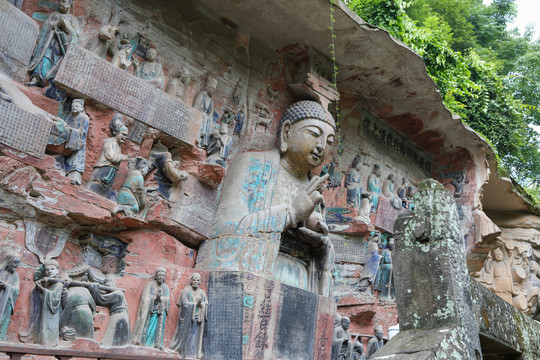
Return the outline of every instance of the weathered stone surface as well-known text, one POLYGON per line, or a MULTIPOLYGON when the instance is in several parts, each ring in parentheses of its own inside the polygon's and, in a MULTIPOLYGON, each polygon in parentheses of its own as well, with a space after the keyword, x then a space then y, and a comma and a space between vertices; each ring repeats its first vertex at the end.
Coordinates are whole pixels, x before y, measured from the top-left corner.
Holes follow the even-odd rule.
POLYGON ((25 153, 39 158, 43 157, 52 125, 52 122, 43 116, 36 115, 16 106, 15 104, 4 101, 0 101, 0 117, 2 120, 0 123, 0 143, 25 153))
POLYGON ((39 32, 39 27, 35 21, 21 11, 4 0, 0 0, 0 32, 2 35, 0 38, 0 72, 3 72, 21 82, 24 81, 29 64, 39 32))
POLYGON ((394 223, 402 209, 397 209, 393 207, 390 203, 388 199, 381 196, 379 197, 379 201, 376 215, 375 226, 376 227, 392 234, 393 230, 394 223))
POLYGON ((170 96, 143 80, 134 76, 128 72, 113 66, 105 60, 74 44, 69 49, 64 58, 55 80, 58 85, 72 93, 81 95, 95 100, 146 124, 164 132, 189 145, 194 145, 197 134, 200 114, 179 100, 170 96))
MULTIPOLYGON (((396 287, 396 299, 400 323, 400 330, 405 333, 410 330, 440 329, 442 331, 450 331, 450 338, 463 343, 459 352, 454 348, 445 355, 453 359, 472 359, 480 354, 480 344, 478 334, 478 326, 474 318, 467 266, 457 210, 454 199, 442 185, 429 178, 418 185, 418 192, 414 195, 415 213, 406 213, 408 216, 398 218, 394 228, 394 234, 396 238, 396 249, 393 253, 394 276, 396 287)), ((397 354, 403 351, 399 348, 393 348, 397 354)), ((432 331, 433 336, 437 336, 437 331, 432 331)))

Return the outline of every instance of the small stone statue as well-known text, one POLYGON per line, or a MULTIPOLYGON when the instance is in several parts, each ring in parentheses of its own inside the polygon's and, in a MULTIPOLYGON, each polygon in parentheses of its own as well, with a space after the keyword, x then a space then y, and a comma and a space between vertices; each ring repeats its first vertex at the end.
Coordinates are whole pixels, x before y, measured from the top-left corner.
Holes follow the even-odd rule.
POLYGON ((370 216, 372 205, 373 205, 371 201, 371 194, 367 193, 363 193, 361 197, 361 201, 360 205, 359 214, 354 220, 362 222, 368 225, 371 225, 371 220, 370 216))
POLYGON ((352 162, 352 166, 346 176, 345 185, 347 192, 347 206, 352 207, 359 209, 361 200, 362 189, 361 184, 362 177, 360 173, 361 163, 361 159, 360 155, 356 155, 352 162))
POLYGON ((116 177, 120 163, 129 159, 127 155, 122 154, 120 145, 124 143, 128 133, 128 129, 123 123, 123 116, 117 112, 113 117, 110 123, 110 130, 113 136, 104 140, 101 153, 96 164, 89 182, 87 188, 107 198, 111 199, 116 198, 116 194, 111 189, 116 177))
POLYGON ((231 109, 227 108, 226 108, 221 118, 221 124, 224 124, 229 125, 230 121, 231 123, 234 118, 234 115, 231 109))
POLYGON ((387 179, 385 180, 383 184, 382 191, 383 196, 389 199, 390 203, 393 207, 397 209, 401 209, 402 205, 402 202, 400 198, 396 192, 395 182, 397 180, 395 175, 393 174, 389 174, 387 179))
POLYGON ((368 343, 366 356, 367 360, 371 359, 376 352, 381 348, 384 346, 383 337, 383 329, 381 325, 377 325, 374 327, 375 337, 370 339, 368 343))
POLYGON ((172 156, 170 152, 166 151, 152 154, 151 157, 153 165, 158 168, 155 174, 155 179, 158 183, 158 191, 168 199, 170 195, 171 188, 178 185, 179 183, 188 179, 188 173, 180 170, 178 168, 180 164, 179 161, 172 160, 172 156))
POLYGON ((138 71, 139 64, 137 59, 131 56, 133 49, 131 43, 126 39, 122 39, 120 49, 115 53, 111 60, 112 65, 119 68, 123 70, 128 70, 132 65, 135 73, 138 71))
POLYGON ((235 86, 232 97, 233 102, 238 105, 240 103, 240 99, 242 92, 242 78, 239 78, 235 86))
POLYGON ((481 271, 471 275, 480 282, 490 289, 494 291, 496 294, 509 303, 512 304, 512 296, 514 292, 513 287, 512 268, 507 254, 506 258, 502 248, 497 248, 491 252, 488 256, 485 264, 481 271))
POLYGON ((98 37, 93 40, 88 46, 88 50, 96 54, 102 58, 106 58, 107 53, 114 53, 114 51, 116 36, 119 32, 119 29, 114 25, 103 25, 99 30, 98 37))
POLYGON ((10 318, 13 313, 16 301, 19 294, 19 277, 16 271, 20 264, 20 256, 15 252, 9 251, 4 256, 0 264, 0 341, 4 341, 6 337, 8 327, 10 322, 10 318))
POLYGON ((199 147, 204 148, 208 146, 213 127, 213 119, 214 105, 212 96, 217 87, 217 79, 210 77, 206 79, 205 88, 195 96, 193 104, 193 108, 203 112, 203 118, 199 134, 199 147))
POLYGON ((380 237, 381 235, 379 231, 372 231, 368 237, 368 250, 367 259, 362 270, 359 281, 358 286, 359 291, 364 292, 368 291, 368 287, 374 283, 378 270, 381 257, 378 253, 378 245, 380 241, 380 237))
POLYGON ((228 134, 228 127, 226 123, 222 123, 218 134, 213 135, 207 148, 207 153, 208 157, 206 161, 209 163, 214 163, 225 167, 225 163, 228 156, 231 150, 233 140, 231 135, 228 134))
POLYGON ((33 86, 45 87, 46 83, 55 77, 61 62, 70 44, 77 42, 79 34, 79 25, 76 17, 69 12, 73 4, 73 0, 60 0, 59 11, 52 12, 43 25, 41 31, 40 35, 29 66, 30 75, 28 85, 33 86))
POLYGON ((407 208, 408 208, 408 201, 407 197, 408 187, 410 186, 409 181, 407 178, 403 177, 401 186, 397 188, 397 193, 402 202, 402 207, 407 208))
POLYGON ((48 260, 43 264, 44 268, 42 275, 36 271, 36 284, 30 296, 29 324, 26 330, 20 332, 19 337, 22 342, 32 344, 38 344, 48 346, 56 346, 59 341, 60 320, 62 312, 62 297, 67 296, 67 290, 64 290, 63 281, 58 277, 59 273, 59 263, 55 260, 48 260))
POLYGON ((380 301, 393 301, 395 298, 395 292, 393 275, 392 270, 392 259, 391 252, 394 248, 394 238, 389 238, 387 245, 387 249, 382 250, 381 258, 379 264, 379 268, 375 280, 373 288, 379 291, 378 297, 380 301))
POLYGON ((71 107, 71 111, 68 115, 65 120, 59 120, 55 125, 55 131, 60 135, 53 137, 52 133, 48 142, 57 145, 64 144, 65 149, 72 150, 71 154, 67 156, 61 155, 56 156, 57 161, 65 172, 66 176, 70 179, 71 184, 77 185, 81 185, 81 177, 84 172, 85 167, 86 141, 89 124, 89 117, 84 111, 84 99, 73 99, 71 107))
POLYGON ((236 114, 235 121, 235 125, 233 135, 237 135, 240 136, 243 128, 244 123, 246 119, 246 106, 242 104, 242 107, 237 115, 236 114))
POLYGON ((451 183, 454 187, 455 188, 454 197, 457 198, 461 198, 463 195, 464 186, 466 185, 466 177, 464 172, 459 172, 455 174, 454 173, 451 183))
POLYGON ((381 180, 381 170, 379 164, 374 165, 373 173, 369 176, 368 181, 368 191, 371 196, 371 201, 372 205, 371 212, 376 212, 378 205, 378 200, 381 193, 381 189, 382 185, 381 180))
POLYGON ((190 285, 184 288, 178 303, 180 310, 177 327, 170 345, 170 349, 178 352, 181 358, 194 359, 203 359, 203 338, 207 321, 208 301, 205 292, 199 288, 201 280, 201 276, 197 273, 192 273, 190 280, 190 285))
POLYGON ((332 345, 331 360, 349 360, 352 349, 352 344, 350 336, 348 329, 350 324, 350 320, 347 316, 343 316, 335 328, 333 334, 332 345))
POLYGON ((119 191, 117 201, 119 205, 116 212, 122 212, 127 216, 144 218, 148 210, 149 204, 146 198, 146 193, 144 187, 144 177, 148 174, 149 168, 149 161, 141 157, 137 157, 129 161, 128 166, 129 171, 119 191))
POLYGON ((166 90, 167 94, 174 96, 180 99, 184 102, 186 101, 186 91, 189 85, 190 81, 190 73, 188 68, 184 64, 180 69, 178 75, 170 79, 166 90))
POLYGON ((153 347, 160 349, 164 349, 164 333, 165 325, 170 303, 170 291, 168 286, 164 283, 166 276, 166 269, 162 267, 158 267, 155 272, 155 278, 145 285, 141 297, 137 317, 133 334, 133 344, 142 346, 153 347))
POLYGON ((351 360, 366 360, 364 353, 364 351, 363 346, 361 342, 357 340, 354 344, 352 353, 351 360))
POLYGON ((157 60, 157 51, 153 48, 149 48, 146 53, 146 61, 144 61, 136 71, 135 75, 145 80, 152 85, 159 89, 163 89, 164 83, 164 78, 162 66, 157 60))

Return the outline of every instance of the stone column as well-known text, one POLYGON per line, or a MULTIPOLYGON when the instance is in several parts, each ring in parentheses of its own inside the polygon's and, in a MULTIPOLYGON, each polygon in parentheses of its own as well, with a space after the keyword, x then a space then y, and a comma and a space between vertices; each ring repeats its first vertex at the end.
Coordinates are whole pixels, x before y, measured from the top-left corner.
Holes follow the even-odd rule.
POLYGON ((403 211, 396 221, 394 227, 396 247, 392 255, 396 290, 396 300, 401 331, 371 359, 381 359, 385 356, 400 354, 400 359, 440 359, 467 360, 481 359, 479 331, 473 308, 469 278, 466 263, 464 241, 460 229, 460 222, 455 201, 449 192, 439 183, 431 178, 420 183, 414 197, 415 205, 415 212, 403 211))

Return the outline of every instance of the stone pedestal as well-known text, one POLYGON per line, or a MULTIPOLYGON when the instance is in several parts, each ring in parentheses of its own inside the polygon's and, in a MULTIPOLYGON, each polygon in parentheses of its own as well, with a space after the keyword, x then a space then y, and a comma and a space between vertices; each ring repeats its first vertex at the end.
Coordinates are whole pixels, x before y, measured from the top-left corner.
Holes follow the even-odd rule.
POLYGON ((396 300, 401 332, 376 354, 375 359, 441 359, 443 352, 449 359, 482 359, 477 324, 472 303, 471 290, 465 257, 465 251, 456 204, 450 193, 434 180, 428 179, 419 184, 417 193, 414 197, 416 209, 414 214, 406 210, 401 213, 394 226, 394 235, 396 239, 396 248, 392 255, 396 288, 396 300))
POLYGON ((211 360, 242 359, 272 359, 295 360, 330 359, 335 305, 334 300, 297 288, 247 272, 225 271, 210 271, 208 283, 209 312, 208 317, 208 331, 205 340, 205 359, 211 360))

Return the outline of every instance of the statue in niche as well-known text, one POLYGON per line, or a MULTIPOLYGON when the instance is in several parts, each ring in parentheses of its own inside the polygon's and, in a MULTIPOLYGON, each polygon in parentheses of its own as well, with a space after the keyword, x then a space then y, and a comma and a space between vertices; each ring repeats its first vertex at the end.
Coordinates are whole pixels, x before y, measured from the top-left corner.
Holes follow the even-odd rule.
POLYGON ((365 223, 365 224, 370 225, 372 224, 370 216, 371 212, 371 209, 373 205, 371 201, 371 194, 367 193, 363 193, 361 197, 361 201, 359 210, 359 214, 354 220, 365 223))
POLYGON ((234 115, 231 109, 227 108, 226 108, 221 118, 221 124, 224 124, 229 125, 230 121, 231 123, 234 118, 234 115))
POLYGON ((20 264, 20 257, 16 252, 8 251, 4 255, 0 264, 0 341, 4 341, 6 337, 11 315, 13 314, 15 305, 19 294, 19 277, 16 271, 20 264))
POLYGON ((358 285, 359 292, 366 292, 369 286, 373 284, 377 275, 378 270, 381 257, 378 252, 378 246, 380 242, 381 236, 380 231, 372 231, 368 237, 368 251, 367 259, 362 270, 358 285))
POLYGON ((67 290, 64 289, 63 282, 59 277, 59 263, 55 260, 49 260, 44 263, 42 268, 36 271, 34 278, 36 284, 30 295, 29 325, 26 330, 20 332, 19 337, 22 342, 32 344, 38 344, 48 346, 56 346, 59 341, 60 320, 62 312, 62 297, 67 296, 67 290))
POLYGON ((177 76, 172 77, 169 81, 166 89, 166 93, 180 99, 184 102, 186 102, 186 91, 189 85, 190 81, 190 71, 185 65, 181 66, 177 76))
POLYGON ((379 164, 374 164, 373 173, 369 176, 368 181, 368 191, 371 196, 371 201, 372 205, 371 212, 375 213, 378 206, 378 200, 381 193, 382 184, 381 181, 381 170, 379 164))
POLYGON ((319 176, 322 176, 326 174, 329 174, 328 185, 327 183, 328 188, 329 188, 333 189, 341 186, 342 180, 342 174, 337 168, 339 164, 338 163, 336 159, 333 159, 330 163, 323 166, 321 172, 319 176))
POLYGON ((233 135, 237 135, 240 136, 243 128, 244 123, 246 119, 246 106, 244 105, 243 104, 239 112, 236 116, 235 119, 235 123, 233 135))
POLYGON ((267 106, 266 106, 259 110, 259 112, 254 126, 254 130, 256 131, 260 124, 260 126, 264 127, 265 134, 267 131, 269 126, 272 122, 274 118, 274 115, 267 106))
POLYGON ((214 163, 219 165, 225 168, 225 163, 228 156, 231 150, 233 140, 232 136, 228 134, 228 127, 226 123, 222 123, 219 130, 219 134, 212 135, 210 142, 207 148, 207 158, 206 162, 210 163, 214 163))
POLYGON ((114 55, 111 60, 112 65, 119 68, 123 70, 128 70, 132 65, 134 73, 138 72, 139 65, 138 60, 134 57, 132 57, 133 48, 130 42, 126 39, 122 39, 120 49, 118 49, 114 55))
POLYGON ((361 342, 357 340, 354 344, 352 353, 351 360, 366 360, 364 353, 364 349, 362 344, 361 342))
POLYGON ((396 176, 393 174, 389 174, 387 178, 384 182, 382 188, 382 195, 387 198, 392 206, 397 209, 401 209, 402 205, 401 199, 396 192, 396 188, 395 184, 397 180, 396 176))
POLYGON ((507 255, 505 260, 505 255, 503 251, 504 247, 500 247, 490 252, 492 254, 488 254, 486 262, 480 272, 477 272, 471 275, 487 287, 495 292, 496 294, 509 303, 512 304, 513 288, 511 265, 507 255))
POLYGON ((193 273, 190 278, 190 285, 185 287, 178 302, 180 309, 177 327, 170 345, 170 349, 178 352, 181 358, 194 359, 203 359, 203 338, 206 326, 208 307, 208 301, 205 292, 199 288, 201 280, 201 276, 197 273, 193 273))
POLYGON ((352 345, 350 334, 348 331, 350 324, 350 319, 346 316, 342 316, 335 327, 333 332, 332 347, 331 356, 331 360, 349 360, 352 350, 352 345))
POLYGON ((413 201, 412 199, 412 195, 414 195, 414 191, 411 196, 411 190, 415 187, 409 183, 409 181, 407 178, 403 177, 401 186, 398 188, 397 193, 400 199, 401 199, 402 207, 405 208, 410 209, 410 203, 411 205, 413 201))
POLYGON ((392 257, 391 253, 394 248, 394 239, 390 237, 387 244, 387 248, 382 251, 380 260, 379 264, 379 268, 375 279, 373 289, 379 291, 378 296, 379 301, 393 301, 395 298, 395 291, 393 275, 392 268, 392 257))
POLYGON ((237 105, 240 103, 240 98, 242 94, 242 78, 239 78, 235 86, 232 97, 233 102, 237 105))
POLYGON ((234 159, 230 165, 224 180, 213 229, 214 237, 205 241, 199 249, 197 263, 198 268, 244 271, 270 276, 294 286, 305 287, 301 284, 312 287, 312 291, 329 294, 332 284, 331 269, 333 265, 333 248, 327 236, 327 226, 317 208, 323 201, 322 193, 328 176, 312 176, 310 171, 321 165, 330 152, 335 136, 335 122, 321 105, 313 101, 300 101, 291 105, 283 114, 279 128, 279 147, 265 152, 245 152, 234 159), (294 248, 302 248, 302 255, 312 266, 307 267, 304 260, 298 261, 280 248, 285 237, 294 248), (295 274, 289 274, 287 269, 294 269, 295 274))
POLYGON ((466 179, 465 172, 459 172, 454 174, 451 183, 454 187, 455 188, 454 197, 457 198, 461 198, 463 195, 464 186, 467 184, 466 179))
POLYGON ((98 37, 97 37, 91 41, 88 47, 89 51, 105 59, 108 53, 114 54, 118 50, 115 46, 116 37, 119 32, 118 26, 113 25, 104 25, 100 27, 98 33, 98 37))
POLYGON ((117 200, 118 204, 117 212, 123 212, 126 216, 133 217, 138 217, 144 219, 149 208, 149 204, 146 198, 146 192, 144 188, 144 177, 148 174, 149 168, 149 164, 148 160, 140 157, 129 160, 128 167, 129 171, 125 178, 123 183, 119 191, 117 200))
POLYGON ((71 106, 71 111, 68 115, 65 120, 59 120, 55 125, 55 129, 58 136, 53 137, 52 132, 48 143, 56 145, 64 144, 65 149, 72 150, 71 155, 60 155, 56 156, 56 160, 64 171, 66 175, 70 180, 71 184, 77 185, 81 185, 81 177, 84 172, 85 167, 86 141, 89 124, 89 117, 84 111, 84 99, 73 99, 71 106))
POLYGON ((160 349, 164 349, 164 334, 166 319, 168 313, 170 301, 170 292, 169 288, 165 283, 166 273, 166 269, 162 267, 158 267, 155 272, 155 276, 153 280, 146 284, 143 290, 140 301, 135 326, 133 333, 133 344, 142 346, 153 347, 160 349))
POLYGON ((149 83, 157 88, 162 90, 164 86, 164 78, 162 66, 157 60, 157 51, 153 48, 149 48, 146 53, 146 60, 142 62, 142 63, 135 73, 135 75, 145 80, 149 83))
POLYGON ((199 134, 199 147, 204 148, 208 146, 213 127, 213 121, 214 105, 212 97, 217 87, 217 79, 210 77, 206 79, 205 88, 194 97, 193 108, 203 112, 203 117, 199 134))
POLYGON ((164 148, 157 151, 152 150, 151 157, 153 166, 158 168, 155 174, 155 179, 158 183, 158 190, 167 200, 170 196, 171 190, 173 186, 177 186, 179 183, 188 179, 188 173, 184 171, 179 170, 180 162, 172 159, 172 154, 166 150, 169 150, 163 146, 164 148))
POLYGON ((29 65, 29 81, 27 85, 34 86, 45 87, 46 83, 55 77, 61 62, 70 44, 77 42, 79 35, 79 26, 77 18, 69 12, 73 4, 73 0, 60 0, 59 10, 50 14, 42 27, 40 35, 29 65))
POLYGON ((121 144, 124 143, 128 133, 128 129, 123 123, 123 116, 117 112, 113 117, 110 123, 110 131, 113 136, 104 140, 101 152, 97 162, 94 166, 94 170, 88 183, 87 188, 96 193, 107 198, 112 199, 116 198, 116 193, 110 189, 114 182, 121 162, 129 160, 129 157, 121 153, 121 144))
POLYGON ((352 207, 359 209, 360 207, 362 190, 361 183, 362 177, 360 173, 361 165, 361 159, 360 155, 356 155, 352 163, 351 169, 347 173, 345 182, 345 186, 347 191, 347 206, 352 207))
POLYGON ((381 325, 375 325, 374 329, 375 337, 370 339, 368 342, 367 350, 366 355, 367 360, 371 359, 376 352, 381 348, 384 346, 383 335, 383 329, 381 325))

